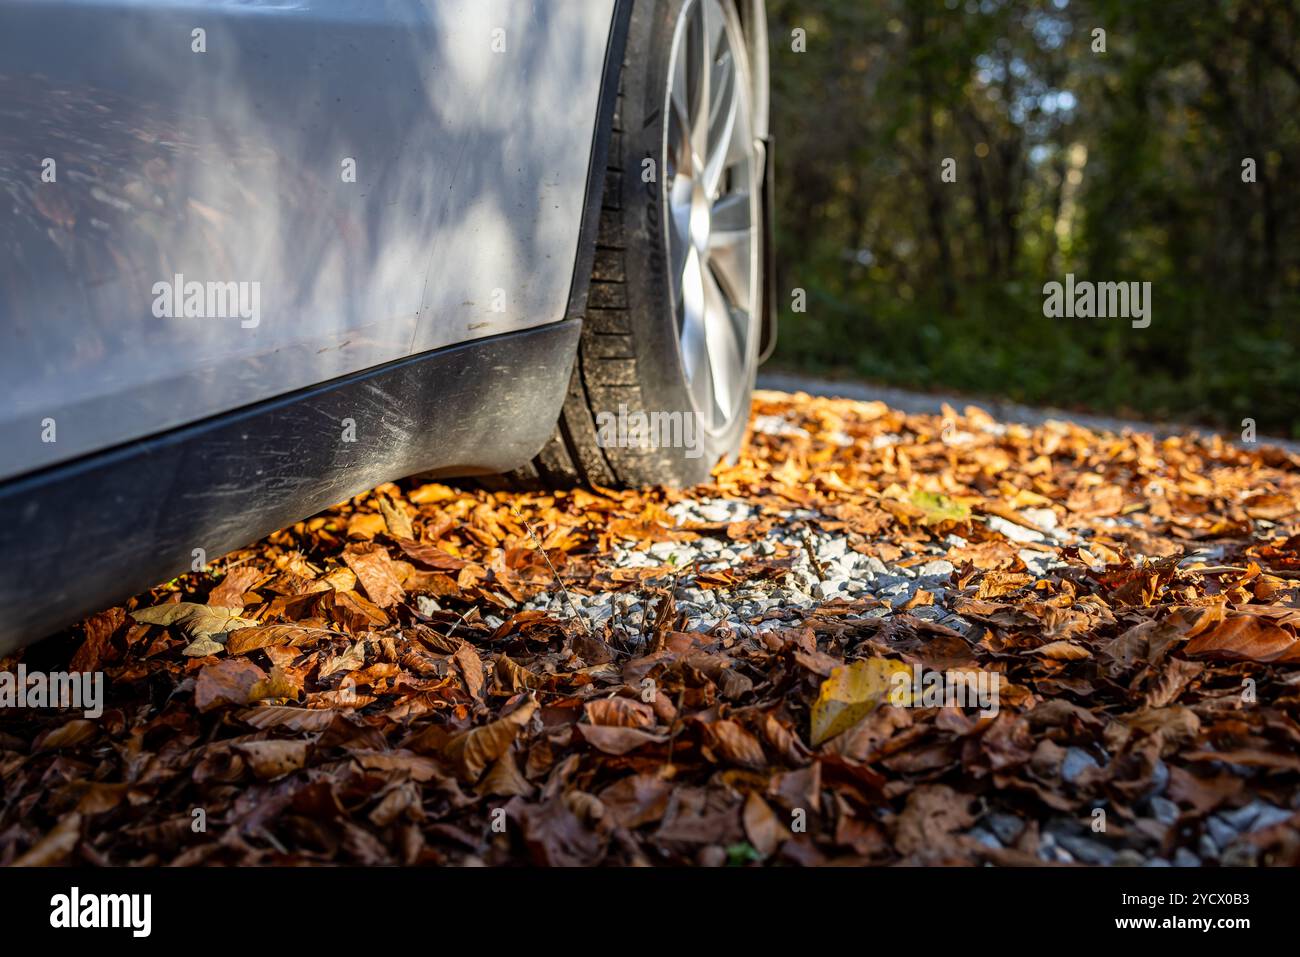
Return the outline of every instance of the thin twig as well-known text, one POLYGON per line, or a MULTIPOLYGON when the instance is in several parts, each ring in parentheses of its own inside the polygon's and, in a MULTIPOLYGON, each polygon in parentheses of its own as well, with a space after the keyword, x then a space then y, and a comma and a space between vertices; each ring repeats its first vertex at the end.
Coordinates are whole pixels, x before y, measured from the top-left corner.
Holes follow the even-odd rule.
POLYGON ((801 530, 802 541, 811 564, 820 582, 824 582, 826 577, 824 566, 817 557, 815 551, 811 538, 806 528, 801 530))
MULTIPOLYGON (((1180 571, 1198 572, 1204 575, 1240 574, 1248 571, 1247 567, 1239 566, 1219 565, 1221 566, 1179 566, 1180 571)), ((1289 580, 1300 578, 1300 573, 1286 570, 1272 570, 1260 568, 1261 574, 1289 580)))
POLYGON ((586 638, 593 638, 585 620, 578 611, 566 587, 530 524, 523 517, 515 505, 511 504, 510 508, 520 523, 524 526, 535 546, 542 556, 563 594, 571 612, 578 621, 586 638))
POLYGON ((467 617, 474 609, 472 608, 460 615, 457 621, 453 623, 452 627, 448 631, 445 637, 449 640, 459 626, 465 621, 467 617))
POLYGON ((663 650, 664 640, 664 635, 671 625, 670 616, 675 615, 675 596, 678 580, 678 574, 674 572, 666 593, 662 595, 659 603, 656 607, 655 621, 651 627, 650 644, 650 653, 656 653, 663 650))

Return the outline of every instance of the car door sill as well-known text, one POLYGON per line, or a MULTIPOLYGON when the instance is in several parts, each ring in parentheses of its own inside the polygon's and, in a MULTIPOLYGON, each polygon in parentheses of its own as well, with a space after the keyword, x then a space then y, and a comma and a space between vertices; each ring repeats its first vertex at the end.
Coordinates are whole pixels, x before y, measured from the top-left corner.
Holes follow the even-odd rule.
POLYGON ((582 322, 569 319, 410 357, 0 483, 0 656, 191 568, 198 557, 210 560, 380 484, 419 473, 441 476, 491 474, 516 468, 537 453, 551 434, 563 402, 582 322))

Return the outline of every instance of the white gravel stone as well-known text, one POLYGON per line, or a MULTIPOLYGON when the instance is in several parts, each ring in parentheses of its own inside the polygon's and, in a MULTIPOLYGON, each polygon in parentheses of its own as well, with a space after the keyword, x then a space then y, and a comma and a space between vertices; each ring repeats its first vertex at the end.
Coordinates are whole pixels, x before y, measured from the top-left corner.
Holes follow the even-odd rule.
POLYGON ((954 565, 945 559, 925 563, 916 569, 918 577, 926 578, 935 577, 946 577, 951 575, 955 569, 954 565))
POLYGON ((847 546, 847 540, 841 537, 831 539, 820 545, 817 549, 817 555, 819 560, 823 562, 830 562, 840 558, 846 554, 847 546))
POLYGON ((989 516, 988 521, 988 526, 1013 542, 1041 542, 1045 540, 1045 536, 1038 532, 1020 525, 1008 521, 998 516, 989 516))
POLYGON ((877 576, 888 575, 889 571, 886 565, 879 559, 874 556, 864 556, 867 569, 877 576))
POLYGON ((1025 508, 1019 513, 1026 519, 1046 531, 1054 531, 1058 525, 1058 519, 1056 514, 1051 508, 1025 508))

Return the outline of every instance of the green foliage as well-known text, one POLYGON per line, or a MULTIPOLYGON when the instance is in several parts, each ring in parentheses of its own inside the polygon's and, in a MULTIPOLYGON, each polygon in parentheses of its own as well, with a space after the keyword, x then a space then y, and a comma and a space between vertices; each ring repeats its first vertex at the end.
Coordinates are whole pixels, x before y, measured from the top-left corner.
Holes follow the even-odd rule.
POLYGON ((769 0, 778 194, 778 283, 784 307, 776 365, 859 376, 909 387, 945 389, 1147 417, 1200 421, 1233 429, 1248 415, 1265 431, 1300 436, 1300 249, 1295 242, 1300 192, 1300 0, 769 0), (1137 330, 1126 320, 1044 318, 1043 286, 1068 274, 1093 282, 1150 281, 1153 322, 1137 330), (807 31, 807 53, 791 52, 789 36, 796 26, 807 31), (790 289, 807 290, 807 312, 790 312, 790 289), (1256 183, 1242 182, 1242 160, 1255 159, 1256 183), (944 159, 956 160, 956 182, 941 181, 944 159), (1105 29, 1106 53, 1092 52, 1094 29, 1105 29))

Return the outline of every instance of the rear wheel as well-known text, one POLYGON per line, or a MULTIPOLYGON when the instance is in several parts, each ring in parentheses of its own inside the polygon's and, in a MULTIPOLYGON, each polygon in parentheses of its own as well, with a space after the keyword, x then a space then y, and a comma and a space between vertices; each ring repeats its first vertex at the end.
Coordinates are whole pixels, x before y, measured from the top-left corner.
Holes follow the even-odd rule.
POLYGON ((703 481, 720 458, 734 459, 744 437, 758 354, 761 283, 761 193, 763 154, 754 123, 754 83, 744 36, 732 0, 675 0, 636 4, 631 19, 615 114, 588 304, 578 355, 557 432, 532 463, 511 477, 517 485, 689 485, 703 481))

